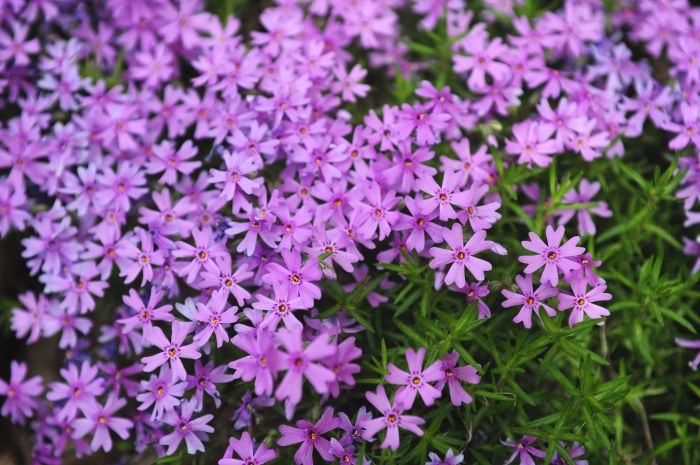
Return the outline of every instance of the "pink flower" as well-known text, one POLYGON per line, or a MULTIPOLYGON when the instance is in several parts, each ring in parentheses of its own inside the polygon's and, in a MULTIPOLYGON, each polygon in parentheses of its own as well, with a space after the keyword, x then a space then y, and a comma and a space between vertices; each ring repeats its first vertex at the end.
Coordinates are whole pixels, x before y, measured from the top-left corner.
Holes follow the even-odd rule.
POLYGON ((287 372, 276 390, 275 395, 278 400, 287 399, 294 405, 298 404, 302 396, 302 382, 304 376, 319 394, 324 394, 328 392, 328 386, 335 378, 333 372, 317 362, 332 355, 335 351, 335 346, 328 342, 329 337, 327 333, 322 333, 312 340, 308 346, 304 348, 301 330, 290 330, 281 329, 278 333, 278 337, 285 350, 283 366, 287 368, 287 372))
POLYGON ((41 376, 35 376, 29 379, 25 380, 27 372, 27 365, 22 362, 12 361, 10 365, 10 377, 9 381, 0 380, 0 395, 7 396, 0 410, 2 416, 10 416, 13 423, 24 424, 26 419, 33 417, 33 410, 38 407, 35 397, 39 396, 44 390, 41 376))
POLYGON ((446 383, 450 394, 451 403, 456 406, 463 404, 468 404, 472 402, 472 398, 464 389, 461 384, 462 381, 472 384, 478 384, 482 378, 477 374, 477 369, 469 365, 457 367, 457 363, 459 356, 455 349, 445 356, 441 362, 440 373, 440 377, 434 387, 441 393, 446 383))
POLYGON ((281 250, 281 254, 286 266, 285 267, 277 263, 272 262, 267 265, 267 274, 263 275, 263 281, 271 284, 275 282, 285 283, 290 291, 290 296, 293 298, 300 297, 304 306, 311 307, 315 301, 321 298, 321 289, 312 282, 321 279, 322 273, 315 265, 312 260, 308 260, 302 267, 300 253, 295 251, 281 250))
POLYGON ((243 432, 239 440, 233 437, 229 439, 229 445, 224 454, 223 458, 218 461, 218 465, 261 465, 275 459, 277 453, 273 450, 269 449, 265 444, 261 443, 255 448, 249 432, 243 432), (233 451, 237 454, 240 459, 232 459, 233 451))
POLYGON ((356 102, 356 97, 364 98, 371 87, 365 84, 358 83, 367 75, 367 71, 360 66, 356 64, 349 73, 344 66, 338 66, 334 72, 335 76, 338 81, 334 83, 331 88, 333 92, 340 93, 343 101, 356 102))
POLYGON ((232 341, 233 345, 244 351, 247 355, 229 363, 229 367, 236 370, 234 374, 235 379, 241 378, 245 383, 255 379, 255 395, 271 395, 274 387, 274 379, 277 373, 285 364, 281 354, 277 349, 273 340, 273 332, 261 330, 243 333, 239 331, 232 341))
POLYGON ((443 237, 452 250, 437 247, 433 247, 428 251, 433 258, 429 264, 431 268, 438 268, 451 263, 450 268, 445 277, 445 284, 455 283, 458 287, 466 286, 465 267, 479 281, 484 280, 484 272, 493 269, 490 263, 475 256, 477 253, 492 248, 493 242, 485 240, 486 232, 482 230, 475 232, 464 245, 463 227, 456 222, 451 229, 443 231, 443 237))
POLYGON ((186 277, 186 282, 193 283, 202 268, 211 273, 217 272, 218 268, 214 259, 226 253, 223 245, 216 242, 210 229, 206 228, 201 230, 197 229, 192 229, 192 235, 195 241, 195 247, 180 240, 176 244, 178 248, 171 253, 175 258, 190 258, 191 262, 177 262, 178 266, 177 271, 180 276, 186 277))
POLYGON ((553 126, 542 124, 530 120, 513 125, 513 133, 515 140, 506 139, 506 152, 513 155, 518 155, 517 163, 532 165, 532 163, 541 167, 547 167, 551 162, 551 155, 559 151, 556 141, 551 138, 555 128, 553 126))
POLYGON ((173 377, 173 381, 186 379, 187 374, 181 359, 183 358, 192 359, 199 359, 202 355, 197 349, 198 345, 194 343, 183 345, 183 343, 190 331, 190 324, 177 321, 172 322, 172 337, 169 341, 165 336, 162 330, 158 327, 154 327, 146 333, 146 337, 152 345, 161 350, 160 353, 142 358, 141 360, 144 365, 143 371, 148 372, 152 372, 158 367, 169 362, 173 377))
POLYGON ((598 301, 608 301, 612 299, 612 295, 605 292, 608 286, 600 284, 587 291, 588 284, 586 279, 580 278, 573 280, 570 284, 573 295, 562 293, 559 294, 559 310, 563 310, 574 307, 569 318, 569 327, 582 322, 585 314, 590 318, 595 319, 607 316, 611 313, 608 310, 594 303, 598 301))
POLYGON ((579 256, 585 252, 585 248, 576 246, 579 240, 578 236, 571 237, 565 244, 561 245, 560 244, 565 232, 564 227, 560 225, 555 231, 550 224, 546 228, 546 235, 547 241, 546 245, 533 231, 529 233, 530 241, 522 241, 523 247, 528 250, 537 253, 533 256, 520 256, 519 261, 527 265, 524 271, 528 274, 532 274, 543 266, 545 267, 540 279, 541 282, 547 282, 554 286, 558 285, 558 275, 560 270, 563 274, 577 269, 581 266, 575 261, 575 257, 579 256))
POLYGON ((515 279, 521 293, 516 293, 506 289, 501 291, 506 300, 502 304, 503 307, 521 306, 520 310, 513 320, 516 323, 523 323, 524 327, 529 329, 532 324, 532 315, 533 311, 540 319, 539 311, 540 307, 544 309, 550 317, 556 316, 556 311, 549 306, 543 303, 544 300, 557 295, 558 291, 546 282, 542 283, 537 290, 533 290, 531 274, 526 274, 525 277, 518 275, 515 279))
POLYGON ((368 420, 364 424, 364 430, 361 436, 367 440, 371 440, 381 429, 386 429, 386 435, 380 447, 384 449, 388 447, 395 451, 399 445, 399 428, 405 429, 419 436, 423 436, 423 431, 418 427, 426 421, 418 416, 403 415, 404 408, 402 404, 394 400, 394 405, 390 404, 383 386, 379 385, 376 393, 367 392, 366 397, 371 404, 381 413, 380 417, 368 420))
POLYGON ((410 409, 413 405, 416 395, 419 394, 426 406, 432 405, 436 399, 441 396, 441 392, 429 383, 440 379, 440 361, 434 362, 424 370, 422 366, 425 355, 425 348, 420 347, 416 353, 412 348, 408 348, 406 352, 406 359, 408 363, 409 373, 400 369, 391 362, 387 367, 389 374, 385 376, 386 381, 392 384, 402 385, 395 397, 395 402, 400 403, 406 409, 410 409))
POLYGON ((72 422, 71 425, 74 430, 73 435, 74 438, 81 438, 90 432, 93 436, 90 447, 93 452, 101 449, 108 453, 112 448, 112 440, 110 434, 110 430, 117 434, 122 440, 126 440, 129 436, 129 431, 134 425, 130 420, 113 416, 117 411, 126 405, 126 400, 119 398, 114 394, 110 394, 104 406, 93 401, 84 409, 85 418, 80 418, 72 422))

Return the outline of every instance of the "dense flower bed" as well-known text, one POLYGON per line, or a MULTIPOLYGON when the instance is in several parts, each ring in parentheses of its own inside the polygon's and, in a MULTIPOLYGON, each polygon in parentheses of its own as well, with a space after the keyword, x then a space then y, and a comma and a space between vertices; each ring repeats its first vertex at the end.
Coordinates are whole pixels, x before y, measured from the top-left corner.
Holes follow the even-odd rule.
POLYGON ((18 241, 30 278, 0 300, 0 312, 16 343, 11 357, 0 356, 0 411, 10 429, 31 434, 31 463, 50 465, 107 451, 115 462, 244 464, 283 463, 400 464, 517 463, 523 464, 700 463, 698 417, 693 414, 700 382, 693 372, 700 360, 677 346, 700 349, 692 334, 698 324, 700 242, 691 238, 700 214, 692 210, 700 197, 700 12, 685 0, 569 0, 550 2, 527 0, 224 0, 0 0, 0 233, 4 241, 18 241), (63 364, 40 376, 22 358, 43 337, 65 353, 63 364))

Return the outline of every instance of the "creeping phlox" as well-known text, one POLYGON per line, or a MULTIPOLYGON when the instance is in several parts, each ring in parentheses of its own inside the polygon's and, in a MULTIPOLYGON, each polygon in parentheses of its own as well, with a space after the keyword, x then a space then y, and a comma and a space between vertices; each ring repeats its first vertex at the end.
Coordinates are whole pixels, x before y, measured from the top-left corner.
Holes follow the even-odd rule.
MULTIPOLYGON (((424 436, 424 406, 470 404, 483 372, 454 347, 440 354, 422 347, 396 347, 407 363, 389 364, 375 388, 358 378, 370 350, 362 333, 370 328, 340 304, 327 314, 327 284, 337 279, 345 293, 361 292, 363 303, 379 311, 399 279, 380 265, 420 260, 435 277, 435 292, 460 293, 466 302, 477 302, 478 319, 490 318, 500 299, 489 294, 489 278, 501 260, 519 261, 523 271, 499 289, 514 323, 531 329, 533 321, 567 312, 570 327, 592 318, 602 324, 610 312, 601 305, 613 298, 595 269, 605 266, 587 251, 580 236, 596 235, 595 221, 613 215, 605 202, 597 199, 601 184, 584 178, 563 197, 560 208, 516 250, 507 250, 492 231, 502 218, 502 201, 497 186, 503 166, 548 167, 561 155, 589 160, 625 155, 624 139, 637 138, 649 124, 669 133, 669 149, 696 153, 700 143, 698 10, 684 1, 664 2, 667 21, 658 21, 657 0, 641 0, 606 17, 601 1, 564 0, 562 8, 532 20, 515 14, 519 2, 485 0, 486 10, 475 14, 463 0, 276 0, 254 18, 219 17, 205 10, 203 0, 29 0, 0 2, 0 237, 21 233, 22 257, 41 291, 22 293, 10 320, 15 336, 28 344, 59 334, 58 347, 70 352, 54 381, 45 384, 24 362, 12 361, 9 381, 0 380, 1 415, 34 431, 33 463, 55 465, 65 457, 115 449, 114 440, 138 453, 153 449, 159 455, 203 451, 222 423, 222 392, 237 399, 230 429, 250 429, 232 437, 219 465, 262 464, 273 460, 282 448, 295 447, 294 462, 309 465, 318 460, 368 464, 368 447, 396 450, 405 435, 424 436), (459 89, 422 79, 435 63, 416 61, 403 39, 412 31, 400 21, 403 14, 417 15, 419 29, 446 34, 447 71, 459 76, 459 89), (394 106, 369 83, 385 78, 405 83, 408 75, 418 87, 394 106), (653 59, 665 52, 675 84, 657 81, 645 60, 634 60, 628 44, 639 46, 653 59), (289 422, 300 412, 319 419, 253 429, 275 405, 289 422), (534 95, 535 110, 504 132, 489 131, 534 95), (508 36, 494 37, 489 27, 499 16, 511 19, 508 36), (367 403, 354 410, 342 401, 344 392, 359 391, 367 403), (605 35, 605 20, 630 29, 628 34, 605 35)), ((676 194, 684 201, 689 225, 700 222, 700 214, 692 211, 700 196, 700 157, 684 154, 679 167, 688 169, 676 194)), ((531 464, 546 457, 534 436, 502 442, 514 450, 507 463, 531 464)), ((534 202, 520 207, 527 216, 546 200, 535 183, 510 186, 534 202)), ((462 452, 444 447, 447 455, 430 453, 430 465, 462 463, 462 452)), ((700 261, 700 243, 686 238, 685 251, 700 261)), ((565 445, 571 458, 582 457, 585 449, 576 442, 565 445)), ((699 348, 698 341, 678 341, 680 345, 699 348)), ((558 451, 551 463, 566 463, 558 451)))

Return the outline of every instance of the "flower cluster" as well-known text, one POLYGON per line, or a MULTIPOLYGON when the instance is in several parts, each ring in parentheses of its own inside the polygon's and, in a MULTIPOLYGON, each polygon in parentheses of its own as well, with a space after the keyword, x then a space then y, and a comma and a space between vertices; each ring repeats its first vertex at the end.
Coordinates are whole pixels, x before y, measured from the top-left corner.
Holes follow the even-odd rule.
MULTIPOLYGON (((659 81, 646 60, 636 60, 619 34, 606 35, 603 1, 564 0, 562 9, 531 20, 514 12, 518 2, 487 1, 480 22, 463 0, 275 0, 249 25, 232 15, 215 16, 201 0, 103 0, 95 2, 32 0, 0 2, 0 106, 5 116, 0 127, 0 237, 21 237, 21 254, 39 290, 22 292, 10 320, 14 336, 28 344, 59 335, 58 347, 70 353, 51 383, 29 374, 26 363, 13 361, 8 382, 0 380, 1 414, 17 424, 29 424, 34 435, 34 464, 55 465, 66 456, 113 450, 116 440, 162 455, 202 452, 214 428, 248 430, 231 439, 219 465, 264 464, 277 456, 269 430, 280 448, 295 445, 294 462, 311 465, 316 454, 325 461, 370 463, 363 453, 383 430, 378 449, 398 450, 400 430, 422 437, 425 411, 447 392, 453 408, 473 402, 463 383, 478 384, 484 371, 455 340, 440 348, 405 348, 405 367, 385 361, 380 379, 359 378, 374 350, 363 338, 372 325, 357 315, 356 306, 368 307, 378 315, 391 293, 400 292, 403 277, 388 272, 393 264, 423 263, 436 292, 452 293, 477 309, 479 319, 491 318, 489 288, 501 290, 504 308, 517 307, 513 321, 531 329, 533 318, 568 310, 568 326, 611 315, 600 303, 613 299, 595 269, 602 266, 575 236, 564 240, 566 226, 584 236, 596 235, 595 221, 613 216, 605 201, 594 200, 602 184, 579 177, 517 252, 503 245, 504 192, 525 196, 531 203, 516 207, 526 219, 551 204, 537 184, 504 185, 503 169, 520 166, 526 171, 555 167, 557 157, 575 157, 586 162, 625 155, 623 140, 637 138, 651 125, 670 134, 669 149, 684 151, 678 166, 687 170, 676 195, 684 201, 689 226, 700 221, 693 208, 700 195, 699 14, 684 1, 668 2, 661 21, 653 0, 643 0, 612 13, 611 20, 654 58, 665 52, 674 84, 659 81), (417 62, 400 20, 403 14, 417 15, 422 32, 444 34, 447 63, 417 62), (380 100, 373 78, 417 83, 399 102, 380 100), (256 428, 273 405, 295 424, 256 428), (519 252, 524 274, 500 277, 499 261, 517 262, 508 253, 519 252), (345 394, 359 391, 376 412, 362 406, 339 407, 345 394), (233 399, 238 406, 231 426, 214 410, 233 399), (500 121, 513 117, 526 98, 533 102, 533 114, 519 115, 506 131, 500 121), (513 24, 507 37, 495 36, 491 26, 503 16, 513 24), (455 78, 456 85, 423 72, 434 65, 455 78)), ((504 441, 523 465, 546 456, 527 435, 520 442, 504 441)), ((432 452, 430 464, 459 464, 464 456, 449 449, 444 460, 432 452)), ((686 239, 686 253, 700 257, 700 243, 686 239)), ((573 442, 568 455, 580 458, 585 449, 573 442)))

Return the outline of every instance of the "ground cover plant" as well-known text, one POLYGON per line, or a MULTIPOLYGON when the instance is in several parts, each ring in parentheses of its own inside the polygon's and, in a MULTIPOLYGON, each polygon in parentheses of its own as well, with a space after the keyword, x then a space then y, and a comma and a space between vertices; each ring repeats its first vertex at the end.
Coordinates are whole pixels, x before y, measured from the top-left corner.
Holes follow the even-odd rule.
POLYGON ((700 229, 700 8, 685 0, 211 0, 0 0, 0 397, 0 458, 17 464, 106 463, 257 465, 268 463, 322 464, 700 464, 700 335, 700 229))

